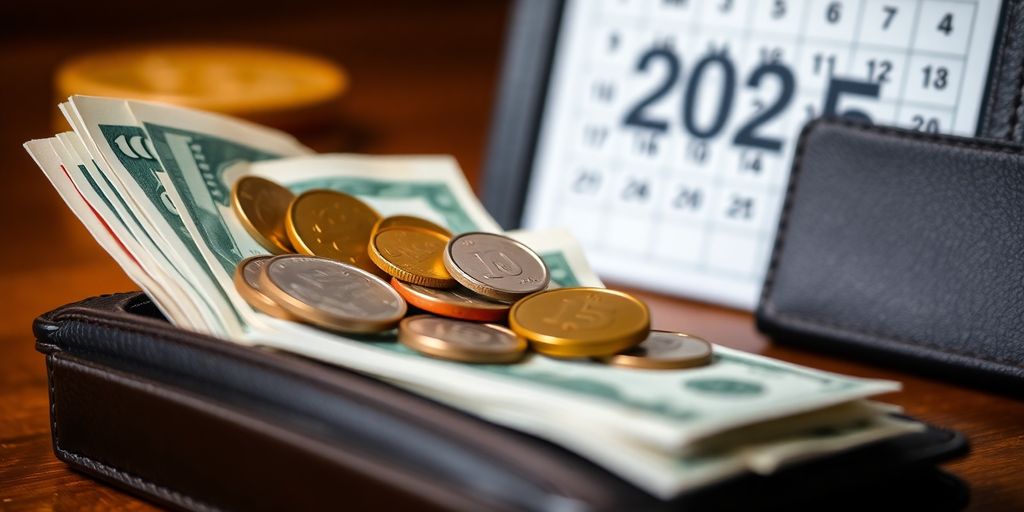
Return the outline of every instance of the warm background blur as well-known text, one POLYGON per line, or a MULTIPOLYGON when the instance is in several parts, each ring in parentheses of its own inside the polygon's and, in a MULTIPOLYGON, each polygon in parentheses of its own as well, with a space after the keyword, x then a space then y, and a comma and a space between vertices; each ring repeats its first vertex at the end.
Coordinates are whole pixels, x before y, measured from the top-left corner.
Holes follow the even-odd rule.
MULTIPOLYGON (((42 311, 93 294, 134 289, 63 204, 21 146, 28 139, 52 136, 57 97, 53 89, 53 76, 60 63, 77 54, 144 43, 171 41, 249 43, 283 47, 326 57, 346 67, 351 81, 340 106, 337 125, 295 134, 319 151, 352 151, 368 153, 453 153, 472 179, 481 164, 501 49, 507 5, 504 1, 460 1, 426 2, 407 0, 364 2, 179 1, 166 4, 119 1, 94 4, 49 1, 44 9, 36 2, 4 2, 0 9, 0 69, 6 75, 0 82, 3 105, 0 120, 0 176, 3 180, 0 216, 8 245, 0 254, 0 297, 4 318, 0 337, 18 336, 28 343, 30 319, 42 311)), ((0 410, 0 422, 9 417, 0 410)))
POLYGON ((82 53, 146 43, 175 42, 255 43, 313 53, 331 59, 347 69, 351 81, 340 106, 336 126, 295 134, 318 151, 354 151, 368 153, 453 153, 473 181, 482 161, 508 6, 503 0, 426 2, 410 0, 358 2, 180 0, 168 4, 117 0, 96 4, 77 2, 0 2, 0 98, 3 104, 0 114, 0 223, 5 240, 0 262, 0 509, 105 509, 114 505, 141 506, 122 494, 75 475, 54 459, 50 449, 44 358, 34 352, 30 321, 41 312, 93 295, 137 289, 83 229, 21 146, 26 140, 52 136, 57 102, 52 77, 62 61, 82 53))

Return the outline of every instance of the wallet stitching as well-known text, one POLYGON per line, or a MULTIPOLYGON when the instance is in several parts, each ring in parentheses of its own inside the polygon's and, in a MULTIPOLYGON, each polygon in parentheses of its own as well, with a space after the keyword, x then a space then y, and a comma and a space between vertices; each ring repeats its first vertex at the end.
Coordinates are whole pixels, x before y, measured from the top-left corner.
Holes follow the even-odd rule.
MULTIPOLYGON (((1008 120, 1009 138, 1018 135, 1022 104, 1024 104, 1024 66, 1021 66, 1021 70, 1019 74, 1017 84, 1017 92, 1014 99, 1013 107, 1010 112, 1010 119, 1008 120)), ((1007 29, 1004 29, 1007 33, 1004 43, 1012 40, 1014 35, 1012 30, 1007 30, 1010 26, 1020 22, 1023 3, 1019 2, 1010 7, 1013 11, 1007 17, 1007 29)), ((1000 58, 1005 61, 1003 56, 1003 52, 999 52, 1000 58)), ((1005 62, 1000 63, 1005 65, 1005 62)))
POLYGON ((55 450, 59 451, 63 451, 60 447, 60 441, 58 428, 55 393, 55 389, 53 372, 53 368, 56 363, 56 358, 51 358, 47 365, 47 372, 50 404, 51 430, 55 450))
POLYGON ((873 125, 837 118, 815 120, 807 124, 799 137, 784 206, 782 211, 776 240, 761 296, 764 312, 783 320, 820 328, 833 335, 850 334, 870 337, 877 341, 916 346, 991 363, 1024 369, 1024 364, 977 353, 914 339, 882 334, 867 330, 781 312, 775 307, 771 295, 791 212, 799 175, 802 171, 807 142, 811 134, 818 125, 824 123, 841 126, 865 132, 872 132, 910 141, 932 144, 940 143, 946 147, 951 146, 955 149, 985 151, 1021 157, 1020 149, 1003 143, 969 140, 954 136, 911 132, 895 128, 873 125))
POLYGON ((197 500, 186 495, 137 476, 111 465, 104 463, 82 454, 73 452, 61 447, 56 410, 55 389, 53 374, 53 368, 58 365, 74 368, 105 380, 110 380, 109 376, 88 366, 69 361, 54 358, 48 368, 48 374, 51 410, 51 425, 55 451, 77 463, 116 479, 132 487, 148 492, 161 498, 188 508, 213 511, 219 509, 197 500))

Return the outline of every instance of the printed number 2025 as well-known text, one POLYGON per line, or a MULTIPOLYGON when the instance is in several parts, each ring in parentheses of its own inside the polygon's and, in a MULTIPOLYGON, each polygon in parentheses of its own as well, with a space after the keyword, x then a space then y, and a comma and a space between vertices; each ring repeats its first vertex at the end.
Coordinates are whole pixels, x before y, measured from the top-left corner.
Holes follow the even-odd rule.
MULTIPOLYGON (((689 134, 698 139, 706 140, 718 136, 727 123, 735 100, 736 66, 725 52, 712 52, 697 61, 686 85, 680 114, 682 123, 689 134), (696 118, 696 96, 701 83, 715 67, 723 78, 723 86, 711 121, 702 125, 696 118)), ((740 127, 734 137, 734 144, 774 151, 781 150, 783 140, 758 134, 758 129, 783 112, 792 101, 795 90, 795 79, 792 71, 782 63, 772 61, 763 63, 753 70, 746 82, 747 87, 759 87, 764 80, 775 79, 780 85, 780 92, 771 104, 762 109, 740 127)), ((664 133, 668 130, 669 121, 652 117, 646 110, 669 92, 680 78, 682 65, 678 56, 669 47, 654 47, 642 54, 636 65, 637 71, 646 71, 657 61, 665 62, 667 73, 663 81, 627 111, 623 121, 625 125, 664 133)))

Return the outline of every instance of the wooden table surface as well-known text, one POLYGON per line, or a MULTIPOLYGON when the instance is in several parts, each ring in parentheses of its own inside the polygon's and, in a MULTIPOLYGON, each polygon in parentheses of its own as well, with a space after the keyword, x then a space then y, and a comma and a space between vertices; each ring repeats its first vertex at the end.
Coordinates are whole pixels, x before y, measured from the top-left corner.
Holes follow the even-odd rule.
MULTIPOLYGON (((8 72, 0 87, 4 107, 0 130, 0 176, 3 180, 0 220, 7 243, 0 253, 0 447, 0 510, 148 509, 152 506, 68 470, 51 453, 46 380, 42 355, 35 353, 29 324, 38 313, 95 294, 136 288, 82 229, 20 146, 27 139, 51 136, 54 105, 51 78, 59 61, 82 51, 144 41, 180 38, 277 44, 320 53, 345 64, 354 82, 336 129, 298 135, 320 151, 342 150, 372 153, 445 153, 455 155, 477 188, 499 61, 506 10, 504 2, 379 2, 341 8, 318 7, 299 0, 288 12, 261 16, 260 2, 234 2, 215 8, 209 18, 191 19, 186 26, 175 19, 151 21, 145 30, 124 31, 121 24, 135 18, 128 13, 112 14, 105 18, 68 2, 71 18, 84 23, 61 23, 26 6, 6 7, 25 21, 0 37, 0 68, 8 72), (247 15, 235 14, 245 5, 247 15)), ((940 381, 775 345, 755 331, 751 315, 640 291, 652 308, 655 328, 688 331, 729 346, 817 368, 859 376, 902 380, 905 389, 881 398, 904 407, 909 415, 966 433, 973 447, 970 456, 946 466, 971 485, 971 511, 1024 510, 1024 402, 940 381)))

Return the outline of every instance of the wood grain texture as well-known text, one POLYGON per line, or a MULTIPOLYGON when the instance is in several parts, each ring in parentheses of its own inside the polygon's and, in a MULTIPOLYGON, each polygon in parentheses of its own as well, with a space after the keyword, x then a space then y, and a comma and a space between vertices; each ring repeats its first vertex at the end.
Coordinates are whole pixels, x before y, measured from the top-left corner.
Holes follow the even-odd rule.
MULTIPOLYGON (((120 27, 125 22, 141 23, 137 16, 119 15, 112 8, 101 13, 69 6, 77 23, 53 25, 54 18, 18 6, 3 19, 24 19, 16 29, 0 34, 0 66, 17 78, 0 81, 0 96, 6 100, 4 118, 0 126, 0 177, 5 185, 0 217, 7 243, 0 255, 0 461, 0 510, 150 510, 146 503, 66 469, 51 453, 46 380, 42 356, 33 351, 30 323, 38 313, 92 295, 136 288, 80 227, 20 146, 27 139, 50 136, 54 109, 51 79, 58 62, 84 50, 172 38, 251 42, 285 46, 315 52, 345 64, 354 81, 335 127, 297 135, 318 150, 376 153, 447 153, 455 155, 477 188, 497 73, 506 11, 505 2, 363 2, 334 8, 297 0, 284 13, 261 14, 263 2, 223 2, 207 16, 180 27, 178 20, 153 20, 128 32, 120 27)), ((972 485, 972 511, 1024 510, 1024 402, 951 384, 771 344, 756 331, 749 314, 638 291, 651 306, 655 328, 684 330, 729 346, 830 371, 903 381, 905 390, 882 397, 921 419, 965 432, 972 443, 972 454, 947 466, 972 485)), ((187 0, 179 12, 207 4, 187 0)), ((137 8, 138 3, 114 2, 114 7, 137 8)))

